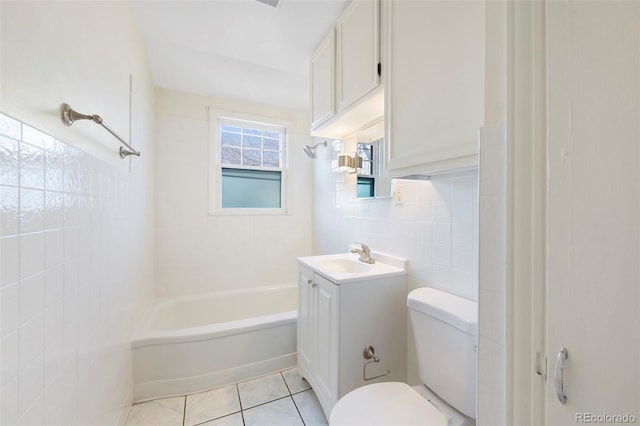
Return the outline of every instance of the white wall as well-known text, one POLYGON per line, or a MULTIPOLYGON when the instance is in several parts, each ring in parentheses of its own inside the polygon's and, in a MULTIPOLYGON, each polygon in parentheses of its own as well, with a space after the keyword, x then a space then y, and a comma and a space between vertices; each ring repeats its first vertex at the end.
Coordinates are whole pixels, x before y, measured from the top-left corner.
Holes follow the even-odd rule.
POLYGON ((485 7, 486 28, 485 51, 485 127, 480 131, 479 184, 479 286, 478 369, 478 424, 499 425, 506 424, 507 391, 506 386, 506 300, 507 230, 506 217, 507 213, 506 200, 506 144, 507 42, 506 31, 507 9, 506 2, 486 2, 485 7))
POLYGON ((2 30, 0 110, 24 123, 0 115, 0 207, 0 281, 2 374, 0 378, 1 424, 122 424, 131 402, 130 340, 134 318, 143 314, 153 297, 153 144, 153 93, 142 42, 135 27, 128 2, 60 2, 1 2, 2 30), (102 114, 106 122, 142 151, 142 157, 124 161, 117 156, 118 142, 102 128, 85 121, 66 128, 59 119, 59 104, 66 101, 81 112, 102 114), (130 136, 129 76, 133 78, 130 136))
MULTIPOLYGON (((350 244, 356 241, 365 243, 373 250, 405 258, 409 260, 408 290, 424 286, 434 287, 473 300, 478 300, 477 285, 477 193, 478 179, 476 173, 435 177, 431 181, 401 180, 395 184, 402 187, 403 202, 396 202, 389 198, 379 199, 356 199, 356 175, 331 172, 331 163, 337 153, 330 145, 327 149, 319 149, 314 169, 314 254, 347 252, 350 244)), ((411 334, 408 346, 408 381, 415 384, 419 383, 413 340, 411 334)))
POLYGON ((307 114, 244 102, 213 98, 161 89, 156 89, 156 124, 157 146, 156 169, 156 296, 161 297, 293 283, 296 279, 296 257, 311 254, 311 177, 309 159, 303 154, 302 146, 311 143, 307 114), (288 215, 215 216, 208 213, 208 201, 209 179, 208 166, 209 140, 208 107, 273 118, 293 122, 289 138, 289 178, 292 186, 288 215))

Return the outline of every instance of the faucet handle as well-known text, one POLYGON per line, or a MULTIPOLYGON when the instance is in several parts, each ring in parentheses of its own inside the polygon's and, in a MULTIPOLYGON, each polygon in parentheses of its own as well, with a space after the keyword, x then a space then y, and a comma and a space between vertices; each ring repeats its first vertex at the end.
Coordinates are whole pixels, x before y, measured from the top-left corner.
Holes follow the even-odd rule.
POLYGON ((370 253, 370 249, 366 244, 358 242, 354 242, 354 244, 357 244, 361 246, 362 247, 362 251, 368 254, 370 253))

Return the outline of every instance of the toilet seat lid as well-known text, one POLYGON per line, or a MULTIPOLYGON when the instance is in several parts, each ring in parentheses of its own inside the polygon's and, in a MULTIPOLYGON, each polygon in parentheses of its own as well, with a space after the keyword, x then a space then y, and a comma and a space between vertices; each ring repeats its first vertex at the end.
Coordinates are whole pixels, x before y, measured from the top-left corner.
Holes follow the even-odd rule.
POLYGON ((376 425, 381 426, 397 425, 408 426, 446 426, 448 422, 446 417, 428 401, 421 396, 407 384, 398 382, 386 382, 361 387, 347 394, 337 402, 330 414, 330 426, 365 425, 372 426, 376 425))

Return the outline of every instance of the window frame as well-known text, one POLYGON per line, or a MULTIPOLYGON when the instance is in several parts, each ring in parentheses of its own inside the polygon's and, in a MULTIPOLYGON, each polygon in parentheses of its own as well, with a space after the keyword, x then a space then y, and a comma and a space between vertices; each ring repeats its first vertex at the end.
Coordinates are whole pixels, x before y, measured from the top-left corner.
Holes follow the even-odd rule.
POLYGON ((288 178, 289 164, 289 139, 291 122, 268 117, 209 108, 209 174, 208 178, 209 198, 209 215, 283 215, 289 213, 290 183, 288 178), (281 163, 280 168, 259 166, 250 166, 238 164, 222 164, 221 159, 221 121, 228 125, 231 121, 250 128, 254 125, 256 129, 275 128, 282 132, 282 141, 283 145, 281 163), (222 208, 222 168, 273 171, 279 171, 281 178, 280 197, 282 205, 278 208, 263 208, 259 207, 251 208, 222 208))
POLYGON ((372 141, 362 142, 356 142, 356 155, 359 155, 360 151, 360 145, 369 146, 371 151, 371 159, 368 161, 370 165, 371 173, 363 173, 363 169, 358 170, 356 179, 362 179, 371 182, 373 190, 373 195, 366 197, 359 197, 356 189, 356 198, 363 200, 376 198, 377 196, 380 183, 382 155, 383 137, 372 141))

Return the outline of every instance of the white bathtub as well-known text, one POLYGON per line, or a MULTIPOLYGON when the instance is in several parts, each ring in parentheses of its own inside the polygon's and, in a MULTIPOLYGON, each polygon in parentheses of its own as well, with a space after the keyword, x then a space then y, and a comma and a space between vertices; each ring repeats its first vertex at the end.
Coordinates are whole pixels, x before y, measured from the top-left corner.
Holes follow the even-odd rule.
POLYGON ((159 300, 154 306, 147 320, 137 332, 132 343, 133 361, 134 398, 135 402, 168 396, 183 395, 221 386, 294 366, 296 361, 297 285, 285 285, 275 287, 261 288, 159 300))

